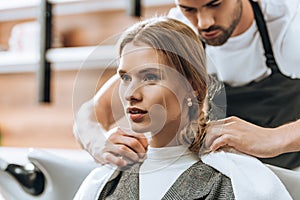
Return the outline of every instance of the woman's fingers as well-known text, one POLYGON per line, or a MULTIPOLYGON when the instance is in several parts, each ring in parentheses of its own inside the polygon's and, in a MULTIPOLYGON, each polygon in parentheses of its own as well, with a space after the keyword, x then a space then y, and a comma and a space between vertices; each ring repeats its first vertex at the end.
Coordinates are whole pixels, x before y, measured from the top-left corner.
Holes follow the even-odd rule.
POLYGON ((117 156, 114 154, 109 152, 105 152, 102 154, 103 160, 106 162, 103 164, 111 163, 109 164, 115 165, 119 167, 122 167, 127 165, 127 162, 122 158, 124 157, 117 156))
POLYGON ((109 163, 120 167, 137 162, 144 158, 146 153, 148 144, 147 140, 143 134, 133 133, 125 133, 122 129, 118 128, 112 131, 106 142, 104 147, 101 151, 100 155, 100 159, 99 159, 102 164, 106 164, 109 163))
POLYGON ((130 134, 126 133, 125 134, 122 130, 118 132, 114 134, 113 134, 108 138, 108 142, 109 142, 112 144, 119 144, 125 146, 129 148, 122 147, 125 151, 129 149, 130 149, 134 152, 142 157, 144 157, 145 153, 146 153, 148 144, 147 140, 143 134, 131 133, 130 134))

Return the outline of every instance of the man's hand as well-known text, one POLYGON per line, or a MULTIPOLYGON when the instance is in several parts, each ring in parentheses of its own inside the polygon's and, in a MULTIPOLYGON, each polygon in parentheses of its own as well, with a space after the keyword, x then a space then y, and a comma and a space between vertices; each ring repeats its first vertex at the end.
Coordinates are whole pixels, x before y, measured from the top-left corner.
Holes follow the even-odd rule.
POLYGON ((276 156, 282 153, 281 145, 283 133, 280 134, 276 129, 267 128, 263 128, 250 123, 243 120, 237 117, 230 117, 225 119, 216 121, 210 122, 208 129, 207 134, 205 145, 211 149, 209 150, 215 151, 221 148, 231 147, 241 152, 254 156, 263 158, 272 157, 276 156))
POLYGON ((114 128, 109 131, 110 135, 106 141, 105 145, 102 150, 98 151, 93 151, 95 152, 93 156, 95 160, 103 164, 107 164, 107 163, 122 167, 132 163, 138 162, 144 159, 147 150, 148 144, 147 140, 144 135, 145 134, 140 134, 126 131, 126 132, 119 128, 114 128))

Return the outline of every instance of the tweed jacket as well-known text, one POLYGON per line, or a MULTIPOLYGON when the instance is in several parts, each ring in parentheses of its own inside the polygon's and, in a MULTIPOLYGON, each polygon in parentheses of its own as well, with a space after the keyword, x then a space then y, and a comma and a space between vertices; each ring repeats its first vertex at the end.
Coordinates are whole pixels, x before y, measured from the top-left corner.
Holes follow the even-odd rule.
MULTIPOLYGON (((229 200, 234 199, 234 195, 230 179, 216 170, 200 161, 198 161, 182 173, 175 182, 169 189, 165 194, 162 199, 167 200, 177 200, 184 199, 182 200, 193 199, 218 200, 229 200)), ((123 171, 115 171, 114 178, 107 182, 100 194, 99 200, 105 199, 112 200, 118 199, 139 200, 139 170, 140 164, 134 164, 130 169, 123 171)))

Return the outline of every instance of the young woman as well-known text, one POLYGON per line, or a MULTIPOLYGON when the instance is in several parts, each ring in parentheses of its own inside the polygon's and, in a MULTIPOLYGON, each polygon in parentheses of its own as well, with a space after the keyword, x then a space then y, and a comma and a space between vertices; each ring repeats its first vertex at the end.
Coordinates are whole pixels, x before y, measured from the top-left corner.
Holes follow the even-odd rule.
MULTIPOLYGON (((237 189, 232 187, 232 182, 227 176, 201 161, 199 156, 202 152, 202 145, 204 141, 206 129, 206 114, 205 110, 209 79, 205 66, 206 61, 201 42, 191 28, 176 20, 161 17, 151 19, 138 23, 127 30, 121 38, 119 51, 120 59, 118 70, 120 80, 119 89, 119 94, 130 130, 134 132, 150 134, 148 150, 144 160, 127 167, 117 169, 108 165, 96 169, 86 178, 74 199, 227 199, 239 199, 240 193, 234 193, 237 189)), ((256 193, 249 189, 249 194, 253 194, 255 198, 256 193)), ((272 194, 266 191, 267 196, 272 194)), ((244 194, 248 195, 243 188, 244 194)))

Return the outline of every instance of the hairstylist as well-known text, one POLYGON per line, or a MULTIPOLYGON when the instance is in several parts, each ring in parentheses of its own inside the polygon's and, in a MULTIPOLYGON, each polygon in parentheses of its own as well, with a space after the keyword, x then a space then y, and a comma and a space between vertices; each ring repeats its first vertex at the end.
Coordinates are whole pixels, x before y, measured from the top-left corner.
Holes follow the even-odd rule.
MULTIPOLYGON (((206 45, 206 54, 213 64, 209 63, 207 67, 208 73, 216 75, 225 85, 227 100, 227 118, 216 122, 212 122, 209 130, 208 139, 211 150, 229 146, 233 147, 240 151, 262 158, 264 162, 287 168, 293 168, 300 165, 300 135, 300 76, 300 57, 296 50, 300 45, 298 37, 300 33, 300 0, 263 0, 259 1, 245 0, 175 0, 177 7, 170 11, 169 16, 180 20, 190 25, 199 35, 206 45)), ((137 136, 127 135, 123 130, 115 130, 108 139, 110 148, 103 142, 96 142, 90 134, 80 130, 76 133, 84 147, 101 162, 112 162, 118 165, 127 164, 121 160, 120 155, 127 157, 134 161, 138 156, 134 152, 144 153, 146 144, 144 140, 137 136)), ((104 87, 90 103, 91 112, 96 111, 96 118, 104 129, 113 123, 109 108, 113 87, 104 87)), ((117 81, 112 81, 110 86, 118 86, 117 81)), ((88 112, 87 103, 82 109, 88 112)))

